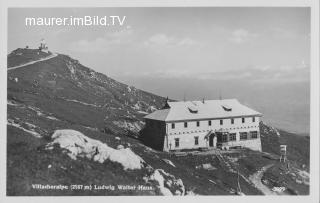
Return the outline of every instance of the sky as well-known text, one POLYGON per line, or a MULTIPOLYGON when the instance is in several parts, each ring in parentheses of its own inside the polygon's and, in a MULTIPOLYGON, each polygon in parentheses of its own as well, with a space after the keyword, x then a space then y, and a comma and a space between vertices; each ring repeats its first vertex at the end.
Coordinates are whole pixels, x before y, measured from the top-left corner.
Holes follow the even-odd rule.
POLYGON ((9 9, 8 38, 8 53, 17 48, 26 46, 37 47, 41 38, 45 38, 51 51, 62 53, 79 60, 82 64, 122 82, 153 93, 179 100, 183 99, 185 94, 188 100, 212 99, 218 99, 220 94, 223 98, 237 98, 242 102, 265 114, 264 120, 276 126, 290 131, 304 133, 308 132, 309 124, 310 44, 310 8, 282 8, 278 7, 248 8, 199 7, 197 8, 63 8, 52 9, 31 8, 9 9), (80 17, 85 15, 94 16, 117 15, 122 17, 126 16, 124 24, 110 27, 100 26, 37 26, 29 27, 25 26, 25 17, 80 17))

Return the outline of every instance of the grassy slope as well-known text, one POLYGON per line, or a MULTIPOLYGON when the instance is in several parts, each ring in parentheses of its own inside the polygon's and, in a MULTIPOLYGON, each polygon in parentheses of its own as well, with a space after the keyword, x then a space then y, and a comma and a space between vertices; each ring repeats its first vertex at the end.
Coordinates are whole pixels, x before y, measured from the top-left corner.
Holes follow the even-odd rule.
POLYGON ((264 133, 268 133, 268 136, 262 136, 263 151, 271 153, 280 156, 279 144, 287 145, 287 159, 288 159, 286 163, 280 163, 279 161, 275 161, 275 164, 264 174, 263 179, 267 179, 270 187, 283 187, 287 188, 287 193, 290 194, 309 195, 309 187, 308 185, 297 182, 299 176, 297 172, 300 170, 309 171, 310 155, 310 141, 308 136, 304 136, 291 133, 281 130, 278 131, 280 135, 278 137, 276 132, 275 134, 274 129, 273 129, 266 125, 262 124, 260 128, 264 133))
POLYGON ((260 124, 260 129, 263 134, 261 139, 262 139, 262 147, 263 151, 278 155, 279 157, 280 153, 279 145, 283 144, 287 146, 287 157, 292 163, 301 167, 304 165, 307 170, 309 170, 310 156, 310 143, 309 136, 303 136, 287 132, 282 130, 278 130, 280 136, 278 136, 274 129, 264 124, 260 124), (263 135, 268 135, 264 137, 263 135))

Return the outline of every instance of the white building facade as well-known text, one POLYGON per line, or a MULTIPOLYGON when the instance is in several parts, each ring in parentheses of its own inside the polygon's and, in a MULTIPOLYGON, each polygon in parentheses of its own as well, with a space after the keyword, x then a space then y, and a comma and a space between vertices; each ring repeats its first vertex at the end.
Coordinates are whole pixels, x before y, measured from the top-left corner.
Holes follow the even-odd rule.
POLYGON ((187 101, 185 102, 167 102, 165 108, 154 112, 145 117, 147 130, 151 141, 160 143, 159 149, 166 151, 171 151, 189 149, 210 149, 219 148, 226 149, 240 147, 248 148, 254 150, 261 151, 261 145, 259 125, 260 118, 262 114, 240 103, 235 99, 228 99, 226 100, 187 101))

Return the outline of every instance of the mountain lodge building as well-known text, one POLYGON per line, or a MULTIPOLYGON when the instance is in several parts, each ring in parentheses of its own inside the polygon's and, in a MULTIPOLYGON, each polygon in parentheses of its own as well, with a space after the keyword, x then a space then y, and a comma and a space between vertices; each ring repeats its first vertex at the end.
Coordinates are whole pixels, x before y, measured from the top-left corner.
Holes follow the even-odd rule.
POLYGON ((144 117, 146 124, 145 131, 149 144, 160 150, 167 151, 171 151, 187 149, 210 149, 219 148, 226 149, 238 147, 242 147, 249 148, 253 150, 261 151, 261 144, 259 126, 259 121, 262 114, 242 104, 237 99, 225 99, 221 100, 186 101, 172 102, 166 102, 164 108, 156 111, 144 117))

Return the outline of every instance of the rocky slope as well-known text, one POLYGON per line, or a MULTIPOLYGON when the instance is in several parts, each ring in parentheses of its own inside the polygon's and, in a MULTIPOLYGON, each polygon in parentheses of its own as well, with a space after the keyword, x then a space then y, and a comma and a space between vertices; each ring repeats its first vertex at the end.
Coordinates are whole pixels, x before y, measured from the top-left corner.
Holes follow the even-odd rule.
MULTIPOLYGON (((70 121, 72 116, 72 121, 80 124, 85 123, 90 127, 101 129, 106 127, 105 131, 116 133, 138 132, 143 124, 142 117, 146 114, 162 106, 164 101, 164 98, 145 92, 121 83, 81 65, 78 61, 60 53, 57 57, 13 70, 8 71, 8 101, 20 103, 34 105, 34 103, 45 112, 52 112, 52 114, 60 114, 58 119, 70 121), (65 106, 72 106, 72 109, 64 109, 65 106)), ((21 49, 17 49, 8 56, 9 69, 11 64, 15 64, 16 59, 21 64, 24 57, 22 56, 27 55, 27 62, 31 61, 33 51, 34 60, 38 59, 39 55, 45 55, 37 50, 21 49)))
MULTIPOLYGON (((238 194, 255 195, 265 194, 249 179, 255 173, 268 164, 276 165, 277 161, 279 143, 287 143, 290 154, 290 163, 298 170, 307 172, 309 164, 309 140, 277 130, 265 125, 261 124, 263 150, 269 153, 254 152, 249 150, 214 152, 172 154, 156 151, 143 145, 137 138, 139 132, 144 125, 142 116, 161 107, 166 99, 121 83, 82 65, 76 60, 62 54, 46 59, 50 55, 30 49, 17 49, 8 55, 7 138, 7 195, 192 195, 196 194, 205 195, 234 195, 238 194), (69 187, 64 189, 51 189, 51 185, 61 185, 69 187)), ((308 187, 306 182, 302 182, 303 187, 294 186, 293 190, 300 194, 308 194, 308 187)), ((277 174, 274 169, 271 175, 277 174)), ((271 190, 274 184, 268 186, 271 190)))

